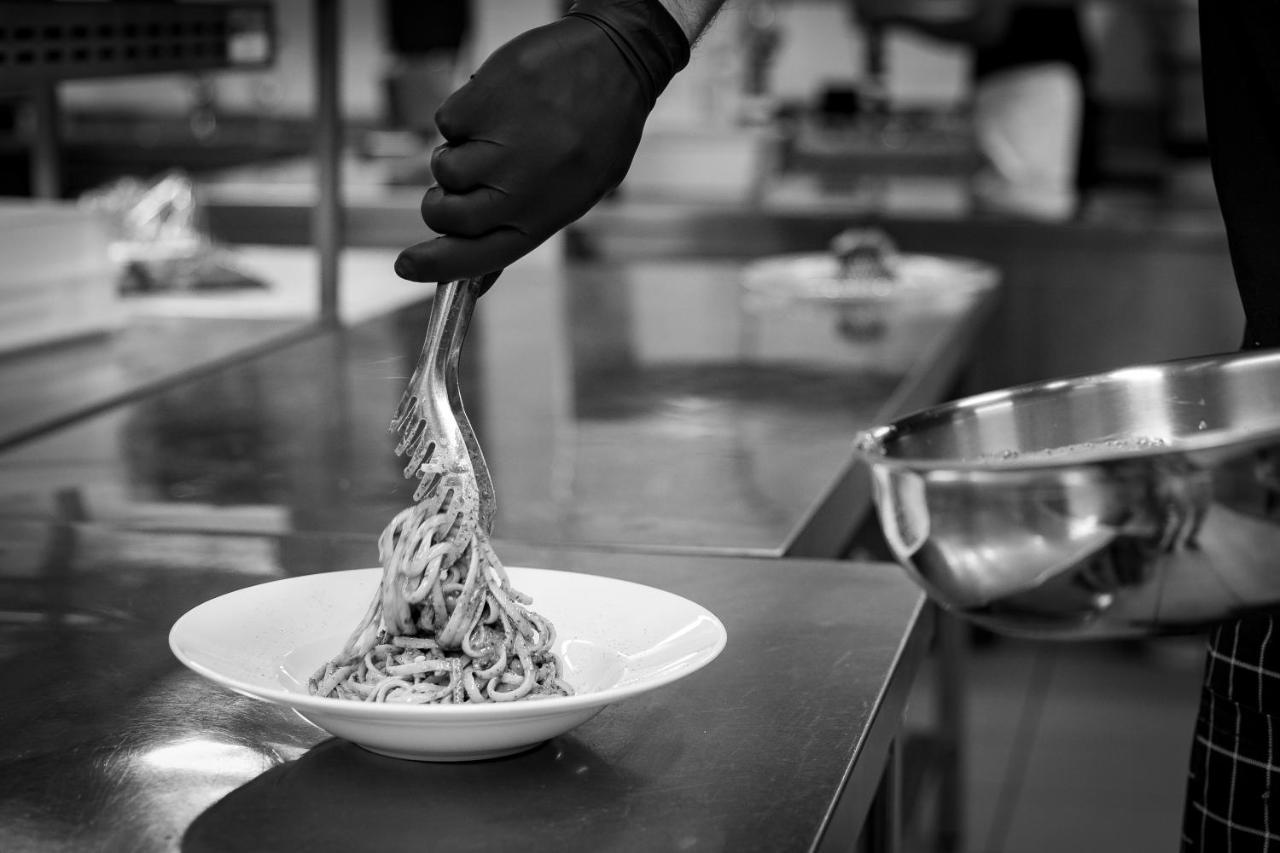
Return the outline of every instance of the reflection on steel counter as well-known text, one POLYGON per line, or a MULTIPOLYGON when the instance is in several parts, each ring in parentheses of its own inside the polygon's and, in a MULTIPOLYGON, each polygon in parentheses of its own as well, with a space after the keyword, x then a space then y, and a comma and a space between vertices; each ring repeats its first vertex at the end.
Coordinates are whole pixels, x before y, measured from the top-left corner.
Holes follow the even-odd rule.
MULTIPOLYGON (((320 744, 295 761, 274 767, 226 796, 196 818, 182 839, 184 853, 226 853, 237 850, 283 849, 356 851, 368 849, 375 838, 379 849, 428 850, 459 826, 458 799, 479 803, 494 803, 493 775, 465 765, 425 767, 416 763, 379 756, 344 741, 332 740, 320 744), (448 788, 449 799, 428 795, 428 789, 448 788)), ((637 784, 630 770, 594 752, 588 744, 568 737, 531 752, 503 773, 503 796, 525 802, 568 837, 574 837, 574 824, 581 820, 577 807, 565 808, 565 798, 589 786, 622 791, 637 784)), ((592 839, 606 850, 632 830, 624 821, 607 822, 592 839)), ((476 826, 472 838, 478 841, 510 820, 491 810, 476 826)))
MULTIPOLYGON (((708 603, 738 640, 715 663, 681 686, 612 706, 572 733, 521 755, 485 762, 438 764, 383 759, 327 737, 288 710, 229 692, 182 668, 164 641, 179 614, 210 597, 255 583, 258 577, 190 566, 180 571, 156 565, 124 571, 79 572, 57 559, 29 582, 11 577, 5 549, 0 549, 0 589, 36 589, 46 597, 33 603, 31 625, 0 624, 7 685, 0 699, 0 838, 6 851, 47 850, 209 851, 382 849, 407 838, 458 850, 490 841, 495 848, 556 851, 609 849, 625 837, 627 849, 674 849, 691 839, 718 849, 816 847, 819 838, 834 836, 849 847, 885 767, 888 745, 899 733, 907 691, 925 654, 932 623, 917 590, 888 567, 803 560, 780 573, 778 560, 550 551, 503 545, 514 561, 641 582, 708 603), (84 603, 111 608, 122 616, 103 625, 59 620, 58 614, 84 603)), ((284 537, 279 543, 281 575, 306 574, 319 551, 343 566, 357 565, 371 543, 358 537, 284 537)))
MULTIPOLYGON (((810 306, 759 313, 746 307, 737 263, 690 262, 511 270, 480 302, 459 368, 469 415, 501 494, 494 533, 508 539, 779 553, 807 532, 812 510, 852 466, 850 440, 857 429, 938 399, 955 381, 973 337, 995 299, 982 291, 943 305, 927 301, 902 307, 889 333, 873 341, 849 341, 840 335, 832 312, 810 306)), ((291 530, 374 534, 411 499, 387 424, 421 346, 428 306, 421 303, 332 335, 318 336, 113 411, 0 457, 0 476, 10 489, 70 478, 146 501, 184 505, 275 506, 291 530)), ((854 529, 859 520, 843 511, 838 523, 854 529)))

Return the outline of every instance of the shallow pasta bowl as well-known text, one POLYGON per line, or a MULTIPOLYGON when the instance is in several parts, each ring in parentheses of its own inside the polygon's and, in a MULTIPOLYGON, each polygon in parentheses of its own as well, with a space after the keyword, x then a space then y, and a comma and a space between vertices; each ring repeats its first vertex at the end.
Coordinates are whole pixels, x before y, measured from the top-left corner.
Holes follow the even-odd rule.
POLYGON ((858 435, 857 453, 870 468, 879 522, 894 556, 935 601, 995 631, 1028 636, 1079 639, 1194 632, 1224 620, 1280 606, 1280 351, 1255 351, 1136 366, 1099 374, 1031 384, 952 401, 858 435))
POLYGON ((324 730, 380 754, 417 760, 461 761, 495 757, 522 751, 584 723, 608 705, 671 684, 710 663, 726 645, 726 629, 712 613, 687 599, 659 589, 606 577, 539 569, 507 567, 513 587, 533 597, 532 607, 553 621, 557 632, 555 650, 565 666, 565 679, 576 689, 573 696, 477 705, 404 705, 361 702, 311 696, 306 688, 309 676, 340 648, 378 586, 381 569, 364 569, 295 577, 247 587, 205 602, 182 616, 170 630, 170 646, 177 658, 197 673, 242 694, 287 707, 324 730))

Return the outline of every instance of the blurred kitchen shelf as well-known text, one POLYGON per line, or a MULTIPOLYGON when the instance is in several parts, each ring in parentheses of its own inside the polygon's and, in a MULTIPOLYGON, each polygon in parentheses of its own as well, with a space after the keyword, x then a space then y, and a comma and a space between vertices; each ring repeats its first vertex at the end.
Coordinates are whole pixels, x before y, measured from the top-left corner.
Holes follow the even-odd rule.
MULTIPOLYGON (((250 242, 283 245, 306 245, 311 239, 311 214, 317 199, 315 160, 308 158, 296 158, 230 168, 200 178, 198 189, 209 229, 216 239, 234 243, 250 242)), ((418 214, 422 193, 431 180, 424 176, 419 182, 406 181, 400 176, 405 163, 413 160, 392 161, 363 158, 348 154, 341 159, 343 232, 346 246, 402 248, 431 236, 418 214)))
MULTIPOLYGON (((212 114, 211 124, 200 125, 197 117, 176 114, 158 115, 124 111, 107 113, 66 109, 60 111, 58 141, 61 198, 73 198, 127 174, 146 180, 175 168, 197 175, 243 166, 310 156, 315 134, 314 122, 307 118, 247 115, 220 111, 212 114)), ((30 141, 16 135, 0 138, 0 170, 0 194, 21 196, 29 193, 25 180, 31 154, 30 141)))
POLYGON ((969 174, 979 165, 981 158, 968 119, 945 114, 931 115, 894 114, 888 116, 852 122, 836 123, 807 120, 796 123, 783 154, 784 165, 788 171, 834 178, 871 175, 948 176, 962 177, 969 174))
MULTIPOLYGON (((964 176, 937 174, 872 175, 854 182, 807 174, 787 174, 769 179, 756 199, 633 198, 624 189, 567 228, 573 247, 607 257, 700 256, 749 256, 824 248, 831 235, 855 222, 871 222, 884 227, 949 234, 982 245, 1015 241, 1020 245, 1151 246, 1225 248, 1225 235, 1217 208, 1185 193, 1092 191, 1084 200, 1078 215, 1063 221, 1044 221, 978 210, 964 176)), ((309 241, 310 214, 316 198, 314 163, 306 158, 288 158, 226 169, 200 176, 200 190, 212 233, 224 241, 301 245, 309 241)), ((401 247, 429 236, 417 213, 421 196, 430 179, 418 157, 367 158, 349 154, 342 161, 343 220, 347 245, 401 247)))
POLYGON ((0 2, 0 93, 24 93, 40 86, 67 80, 143 74, 262 67, 272 62, 274 48, 273 11, 269 3, 45 2, 11 2, 0 2))

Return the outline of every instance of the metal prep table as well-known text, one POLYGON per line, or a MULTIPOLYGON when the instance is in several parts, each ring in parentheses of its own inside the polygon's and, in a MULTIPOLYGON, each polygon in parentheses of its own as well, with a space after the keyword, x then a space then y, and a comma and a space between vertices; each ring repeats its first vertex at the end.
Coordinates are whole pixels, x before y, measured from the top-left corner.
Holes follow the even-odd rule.
POLYGON ((178 665, 163 642, 170 623, 186 609, 220 592, 276 577, 374 564, 373 539, 388 517, 410 499, 385 427, 422 337, 425 304, 305 339, 21 443, 0 456, 0 580, 4 590, 5 656, 13 687, 0 702, 0 841, 5 849, 236 849, 250 829, 280 847, 344 838, 331 820, 343 803, 390 842, 404 828, 384 821, 398 790, 414 791, 413 803, 451 803, 490 832, 453 836, 459 847, 483 847, 517 827, 536 828, 527 846, 634 849, 693 844, 695 849, 840 849, 866 830, 892 850, 895 811, 896 749, 905 698, 932 633, 933 617, 914 588, 890 565, 779 558, 843 549, 862 518, 866 496, 851 463, 850 440, 855 430, 946 394, 995 294, 904 310, 876 333, 844 328, 836 315, 805 310, 762 318, 742 304, 736 263, 517 266, 482 304, 464 358, 464 393, 499 487, 498 544, 506 561, 614 575, 670 589, 717 611, 732 635, 724 657, 686 683, 605 712, 580 730, 523 756, 468 767, 386 764, 337 742, 290 716, 208 685, 178 665))

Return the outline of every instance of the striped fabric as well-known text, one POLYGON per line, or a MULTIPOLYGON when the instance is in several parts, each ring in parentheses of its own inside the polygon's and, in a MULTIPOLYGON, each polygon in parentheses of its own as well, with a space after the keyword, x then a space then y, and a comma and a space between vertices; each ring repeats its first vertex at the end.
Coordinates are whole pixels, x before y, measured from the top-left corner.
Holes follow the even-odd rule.
POLYGON ((1200 706, 1189 767, 1181 849, 1185 853, 1243 853, 1247 851, 1280 851, 1280 746, 1275 739, 1280 727, 1269 712, 1280 708, 1280 634, 1270 613, 1222 625, 1211 636, 1200 706))

